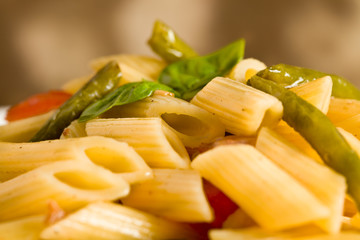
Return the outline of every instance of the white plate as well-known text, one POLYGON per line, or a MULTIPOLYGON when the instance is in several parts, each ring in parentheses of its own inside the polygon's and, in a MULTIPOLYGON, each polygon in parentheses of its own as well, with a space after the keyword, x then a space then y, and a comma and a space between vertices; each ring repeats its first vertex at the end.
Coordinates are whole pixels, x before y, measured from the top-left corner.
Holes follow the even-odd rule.
POLYGON ((5 119, 7 112, 9 108, 9 106, 0 106, 0 126, 3 125, 7 124, 7 121, 5 119))

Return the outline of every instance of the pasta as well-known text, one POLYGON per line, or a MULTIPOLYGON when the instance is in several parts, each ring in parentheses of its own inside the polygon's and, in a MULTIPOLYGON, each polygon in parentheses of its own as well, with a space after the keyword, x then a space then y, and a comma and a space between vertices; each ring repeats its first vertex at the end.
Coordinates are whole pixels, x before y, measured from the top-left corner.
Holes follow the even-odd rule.
POLYGON ((203 192, 201 177, 199 173, 193 170, 161 169, 154 169, 154 179, 134 186, 130 194, 122 200, 125 206, 128 206, 158 215, 173 220, 183 222, 211 222, 213 219, 213 215, 210 207, 203 192))
POLYGON ((129 185, 120 177, 105 169, 89 163, 77 161, 68 161, 64 162, 58 162, 46 165, 7 181, 0 184, 0 221, 8 220, 26 216, 46 213, 47 205, 50 199, 55 200, 64 210, 69 211, 74 210, 83 206, 90 202, 98 200, 114 200, 126 196, 129 192, 129 185))
POLYGON ((193 98, 191 102, 192 103, 213 113, 218 116, 225 126, 226 131, 238 135, 242 135, 246 136, 255 135, 260 126, 275 126, 282 117, 282 105, 276 98, 238 82, 225 78, 218 77, 214 79, 193 98))
POLYGON ((219 120, 219 119, 207 111, 183 100, 177 98, 154 95, 143 100, 122 106, 113 108, 103 115, 103 117, 161 117, 169 127, 173 129, 185 146, 190 147, 197 147, 203 143, 208 143, 214 141, 216 138, 224 136, 225 130, 223 125, 219 120))
POLYGON ((131 183, 142 181, 151 178, 152 174, 151 170, 140 156, 131 148, 126 143, 115 141, 113 138, 93 137, 76 138, 72 139, 47 141, 36 143, 10 143, 0 142, 0 155, 2 156, 0 160, 0 181, 5 181, 36 168, 56 161, 73 160, 84 161, 93 163, 99 165, 108 169, 114 173, 118 174, 131 183))
MULTIPOLYGON (((360 239, 360 220, 358 208, 360 204, 360 144, 359 135, 360 91, 344 79, 335 75, 283 64, 268 66, 256 59, 244 59, 244 40, 240 39, 209 55, 199 56, 166 25, 157 21, 149 44, 163 59, 127 54, 109 56, 96 59, 90 64, 96 76, 89 75, 72 80, 62 86, 63 93, 71 98, 54 111, 29 111, 28 118, 12 121, 0 128, 0 239, 80 240, 85 239, 146 239, 150 240, 173 239, 208 239, 212 240, 229 239, 360 239)), ((34 97, 41 102, 35 110, 54 109, 51 102, 34 97)), ((16 114, 16 106, 11 110, 16 114)))
POLYGON ((160 118, 124 118, 120 119, 99 119, 90 121, 86 125, 86 133, 91 136, 97 135, 114 138, 120 141, 126 142, 134 148, 143 158, 150 167, 187 168, 189 167, 189 157, 183 145, 176 135, 166 126, 160 118))

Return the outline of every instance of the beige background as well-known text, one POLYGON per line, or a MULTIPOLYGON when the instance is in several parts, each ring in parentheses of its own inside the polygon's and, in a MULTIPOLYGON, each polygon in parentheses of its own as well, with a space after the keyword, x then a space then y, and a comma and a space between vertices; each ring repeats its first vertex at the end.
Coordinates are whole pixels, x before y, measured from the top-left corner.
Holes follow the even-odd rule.
POLYGON ((153 55, 146 43, 151 31, 154 20, 161 19, 170 25, 192 46, 199 52, 203 54, 213 51, 243 36, 247 40, 246 57, 256 57, 269 65, 282 62, 290 64, 308 67, 345 76, 360 87, 360 0, 305 0, 301 1, 279 0, 250 0, 246 1, 236 0, 66 0, 0 0, 0 106, 15 103, 34 93, 57 88, 70 79, 84 75, 90 72, 88 64, 91 59, 105 55, 121 53, 132 53, 153 55))

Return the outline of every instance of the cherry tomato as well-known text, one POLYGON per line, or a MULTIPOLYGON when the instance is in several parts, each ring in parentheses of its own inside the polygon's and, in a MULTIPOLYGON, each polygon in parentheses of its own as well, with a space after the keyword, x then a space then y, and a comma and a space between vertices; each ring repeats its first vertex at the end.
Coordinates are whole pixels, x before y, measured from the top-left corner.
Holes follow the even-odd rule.
POLYGON ((43 114, 59 107, 72 96, 72 95, 63 91, 57 90, 53 90, 48 92, 34 95, 23 101, 11 107, 8 111, 6 118, 7 121, 13 121, 22 119, 34 116, 43 114))
POLYGON ((203 182, 203 187, 207 198, 214 212, 215 217, 213 222, 209 223, 201 223, 191 224, 191 227, 200 235, 200 239, 208 239, 207 235, 209 230, 213 228, 221 228, 223 223, 228 217, 230 215, 238 209, 237 204, 227 197, 224 193, 209 182, 205 180, 203 182))

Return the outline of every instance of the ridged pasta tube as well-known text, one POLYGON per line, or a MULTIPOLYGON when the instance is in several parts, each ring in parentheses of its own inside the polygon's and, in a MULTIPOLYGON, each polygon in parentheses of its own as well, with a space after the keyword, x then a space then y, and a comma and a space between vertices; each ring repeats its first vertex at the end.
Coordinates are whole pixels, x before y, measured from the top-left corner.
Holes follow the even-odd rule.
POLYGON ((249 76, 248 71, 251 71, 254 76, 257 72, 266 68, 266 65, 262 62, 256 59, 252 58, 248 58, 242 60, 233 67, 233 68, 229 74, 229 78, 230 78, 245 84, 248 79, 249 76))
POLYGON ((329 209, 323 204, 310 192, 291 176, 262 154, 252 146, 243 144, 236 145, 220 146, 197 156, 193 161, 191 165, 194 169, 198 170, 202 176, 221 190, 236 203, 252 218, 262 227, 269 230, 280 230, 305 224, 328 217, 330 213, 329 209))
POLYGON ((203 88, 190 102, 218 116, 225 126, 226 131, 236 135, 250 136, 255 135, 260 126, 274 126, 281 120, 283 108, 281 102, 274 97, 244 84, 228 78, 216 77, 203 88))
POLYGON ((97 136, 92 137, 76 138, 70 139, 46 141, 31 143, 10 143, 0 142, 0 181, 5 181, 26 172, 36 168, 56 161, 73 160, 92 162, 105 168, 121 176, 130 183, 142 181, 152 177, 152 171, 138 154, 126 143, 117 141, 113 139, 97 136))
POLYGON ((305 100, 312 104, 325 114, 328 112, 330 102, 333 83, 331 78, 330 76, 327 76, 320 78, 310 82, 305 83, 301 85, 289 89, 305 100))
POLYGON ((77 211, 49 227, 44 230, 41 234, 41 239, 48 240, 67 240, 88 239, 107 240, 111 239, 122 240, 157 240, 180 239, 195 239, 194 234, 187 228, 184 225, 160 218, 153 215, 118 204, 103 202, 95 202, 77 211))
POLYGON ((326 166, 318 163, 304 154, 303 154, 301 150, 292 145, 273 131, 267 128, 262 128, 259 133, 256 143, 256 148, 305 186, 312 193, 324 204, 330 209, 330 217, 315 223, 324 230, 330 233, 336 233, 340 231, 343 211, 344 201, 346 190, 346 182, 344 177, 326 166))
POLYGON ((41 231, 45 228, 45 215, 37 215, 35 216, 31 216, 18 219, 10 221, 2 222, 0 224, 0 239, 3 240, 39 240, 40 235, 41 231))
POLYGON ((71 211, 81 207, 91 202, 101 200, 114 200, 125 196, 130 192, 129 184, 120 177, 105 169, 88 162, 80 161, 63 161, 46 165, 7 181, 0 184, 0 221, 8 220, 29 215, 46 214, 49 200, 55 200, 64 211, 71 211))
POLYGON ((224 126, 217 117, 205 110, 181 99, 177 98, 163 96, 157 95, 129 104, 112 108, 102 116, 106 118, 117 117, 161 117, 175 132, 187 148, 188 147, 196 147, 204 143, 209 143, 215 140, 216 138, 224 136, 225 132, 224 126))
POLYGON ((153 81, 157 80, 158 76, 163 69, 167 65, 164 61, 154 58, 146 56, 135 55, 125 54, 115 55, 102 57, 94 60, 90 64, 92 68, 96 71, 103 67, 107 62, 114 60, 118 62, 122 71, 123 75, 121 83, 122 84, 130 82, 141 81, 144 79, 153 81))
POLYGON ((150 167, 165 168, 189 168, 190 160, 185 148, 182 143, 174 132, 166 126, 160 118, 121 118, 117 119, 95 119, 86 123, 86 131, 89 136, 101 136, 110 137, 120 141, 126 142, 135 149, 135 150, 144 160, 150 167))
POLYGON ((7 142, 26 142, 30 140, 40 129, 46 121, 50 118, 54 111, 50 111, 50 112, 40 115, 31 117, 10 122, 8 124, 0 126, 0 141, 7 142))
POLYGON ((153 169, 154 179, 133 186, 130 193, 126 198, 122 199, 123 204, 147 212, 173 220, 183 222, 209 222, 213 220, 213 215, 209 203, 208 203, 203 190, 201 177, 197 171, 191 170, 165 169, 153 169))
POLYGON ((344 99, 331 97, 330 102, 329 109, 327 113, 328 118, 334 123, 336 124, 336 123, 352 117, 356 115, 360 114, 360 102, 359 100, 351 99, 344 99))

